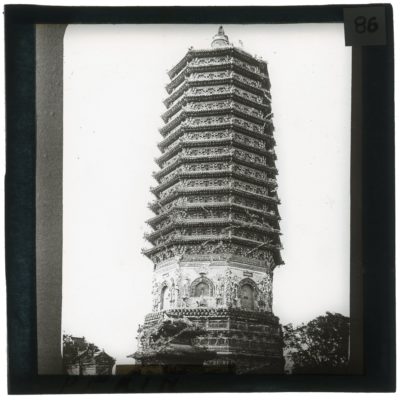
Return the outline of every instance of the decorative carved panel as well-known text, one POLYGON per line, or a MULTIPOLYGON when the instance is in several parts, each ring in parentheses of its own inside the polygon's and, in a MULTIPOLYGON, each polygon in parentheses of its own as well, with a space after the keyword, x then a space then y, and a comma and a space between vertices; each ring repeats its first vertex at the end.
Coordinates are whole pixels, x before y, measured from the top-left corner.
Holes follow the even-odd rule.
POLYGON ((229 56, 221 56, 219 57, 209 57, 195 58, 187 64, 191 67, 202 66, 206 66, 217 65, 218 66, 225 63, 230 63, 233 57, 229 56))
POLYGON ((209 96, 221 94, 227 94, 232 93, 233 87, 227 84, 226 84, 225 85, 205 86, 197 87, 193 87, 189 88, 186 92, 187 96, 209 96))
POLYGON ((210 140, 223 139, 227 139, 232 137, 232 133, 228 130, 217 130, 213 131, 206 131, 192 132, 188 132, 184 134, 183 139, 187 141, 195 141, 210 140))
POLYGON ((260 73, 260 69, 259 68, 255 66, 242 61, 235 58, 233 58, 233 64, 237 65, 245 69, 254 73, 258 74, 260 73))
POLYGON ((251 101, 259 104, 263 104, 263 97, 259 96, 240 88, 236 87, 232 87, 232 93, 236 94, 239 96, 251 101))
POLYGON ((254 79, 251 79, 235 72, 234 72, 232 76, 234 78, 250 86, 260 88, 262 87, 262 83, 261 82, 254 79))
POLYGON ((266 157, 256 154, 244 150, 238 149, 234 149, 233 154, 235 156, 239 159, 244 160, 248 162, 253 163, 265 165, 266 163, 266 157))
POLYGON ((267 172, 253 169, 253 168, 248 167, 236 164, 232 164, 232 171, 236 172, 242 175, 257 179, 264 181, 266 181, 268 177, 267 172))
POLYGON ((229 155, 233 154, 233 149, 230 147, 224 146, 226 147, 203 147, 189 148, 185 148, 182 152, 182 156, 189 157, 194 157, 207 156, 218 155, 220 156, 225 155, 229 155))
POLYGON ((197 102, 192 102, 188 103, 185 107, 185 111, 193 112, 198 111, 200 112, 205 111, 217 111, 223 109, 229 109, 232 105, 230 100, 223 100, 219 101, 215 101, 197 102))
POLYGON ((221 71, 201 72, 195 72, 191 73, 188 79, 190 81, 206 81, 213 80, 224 79, 232 77, 233 73, 233 72, 229 70, 224 70, 226 71, 221 71))

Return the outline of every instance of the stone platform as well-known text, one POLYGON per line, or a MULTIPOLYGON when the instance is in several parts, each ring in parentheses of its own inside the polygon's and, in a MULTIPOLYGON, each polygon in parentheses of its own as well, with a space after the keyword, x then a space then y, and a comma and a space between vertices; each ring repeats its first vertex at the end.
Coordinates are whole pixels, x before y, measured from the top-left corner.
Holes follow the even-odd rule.
POLYGON ((263 312, 249 311, 231 308, 179 308, 148 314, 145 319, 143 330, 150 330, 165 318, 186 318, 205 330, 206 334, 195 339, 193 344, 199 348, 217 353, 216 359, 205 361, 205 365, 224 366, 231 365, 235 367, 236 372, 244 372, 283 373, 284 361, 282 351, 282 333, 278 318, 269 312, 263 312))

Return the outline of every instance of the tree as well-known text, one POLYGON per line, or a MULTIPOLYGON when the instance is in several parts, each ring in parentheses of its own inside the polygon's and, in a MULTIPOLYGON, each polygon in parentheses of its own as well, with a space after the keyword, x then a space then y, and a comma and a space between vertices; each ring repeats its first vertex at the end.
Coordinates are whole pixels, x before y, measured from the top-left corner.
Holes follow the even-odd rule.
POLYGON ((81 368, 81 361, 80 357, 85 352, 89 351, 93 354, 101 350, 97 346, 92 343, 88 343, 84 337, 75 337, 69 334, 63 334, 63 361, 64 371, 68 372, 67 371, 69 366, 76 364, 81 368))
POLYGON ((326 312, 326 315, 320 316, 307 323, 294 328, 291 323, 283 327, 283 336, 285 347, 284 352, 286 360, 287 368, 291 373, 314 373, 318 374, 325 373, 345 373, 348 365, 349 337, 349 318, 337 313, 326 312))
POLYGON ((197 339, 206 332, 205 330, 186 318, 170 317, 165 317, 150 328, 144 329, 140 327, 138 332, 139 336, 140 349, 131 356, 140 361, 146 365, 174 365, 178 364, 195 365, 202 365, 204 361, 212 359, 216 356, 215 352, 211 351, 197 343, 197 339))

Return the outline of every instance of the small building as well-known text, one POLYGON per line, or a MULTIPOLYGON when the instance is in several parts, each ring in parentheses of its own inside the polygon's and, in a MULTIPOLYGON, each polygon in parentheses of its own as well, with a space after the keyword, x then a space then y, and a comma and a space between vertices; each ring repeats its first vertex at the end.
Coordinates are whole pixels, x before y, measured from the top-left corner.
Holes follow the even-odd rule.
POLYGON ((104 349, 100 350, 95 344, 86 342, 85 338, 74 337, 70 335, 64 335, 63 358, 64 372, 69 375, 112 375, 112 371, 116 360, 105 352, 104 349))

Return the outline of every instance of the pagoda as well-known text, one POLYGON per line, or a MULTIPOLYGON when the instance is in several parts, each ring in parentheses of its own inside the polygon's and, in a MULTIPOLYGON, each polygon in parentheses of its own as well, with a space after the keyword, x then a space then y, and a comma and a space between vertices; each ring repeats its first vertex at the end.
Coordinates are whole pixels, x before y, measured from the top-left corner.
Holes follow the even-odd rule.
MULTIPOLYGON (((275 267, 282 264, 277 189, 270 84, 266 62, 231 44, 221 26, 208 49, 189 49, 185 56, 168 72, 170 82, 165 86, 168 96, 164 102, 166 110, 162 117, 165 124, 160 130, 162 139, 158 145, 162 154, 156 161, 160 169, 153 175, 159 184, 151 190, 157 199, 149 205, 155 216, 148 221, 153 231, 145 237, 153 246, 143 252, 155 265, 152 291, 153 307, 140 328, 139 347, 135 357, 140 361, 147 360, 143 355, 151 346, 150 332, 164 319, 183 319, 201 328, 203 333, 192 341, 192 346, 217 354, 212 360, 206 360, 205 364, 230 365, 250 371, 283 372, 282 333, 278 318, 272 312, 272 282, 275 267)), ((154 343, 150 353, 154 354, 154 343)))

